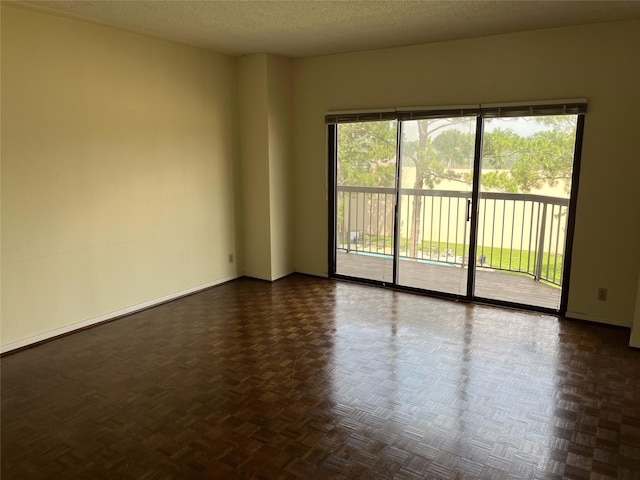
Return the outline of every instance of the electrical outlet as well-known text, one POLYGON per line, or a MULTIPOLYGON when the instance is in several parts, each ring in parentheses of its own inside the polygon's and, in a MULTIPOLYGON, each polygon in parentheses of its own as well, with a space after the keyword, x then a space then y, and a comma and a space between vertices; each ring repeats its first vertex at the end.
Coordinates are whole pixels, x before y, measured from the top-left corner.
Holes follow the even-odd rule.
POLYGON ((600 301, 606 301, 608 297, 608 289, 603 287, 599 287, 597 293, 597 299, 600 301))
POLYGON ((229 253, 228 256, 228 261, 229 263, 233 263, 233 253, 229 253))

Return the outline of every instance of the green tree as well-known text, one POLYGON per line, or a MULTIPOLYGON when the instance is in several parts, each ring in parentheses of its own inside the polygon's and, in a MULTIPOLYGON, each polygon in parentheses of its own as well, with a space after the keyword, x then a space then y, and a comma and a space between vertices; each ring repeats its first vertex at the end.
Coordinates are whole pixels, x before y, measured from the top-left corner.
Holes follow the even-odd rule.
POLYGON ((473 159, 475 136, 471 134, 461 132, 458 130, 450 129, 442 132, 432 140, 432 144, 445 168, 468 168, 473 159))
POLYGON ((571 180, 577 116, 549 116, 535 119, 537 123, 550 127, 550 129, 541 130, 529 136, 521 136, 510 129, 499 129, 485 133, 483 149, 483 167, 495 170, 482 173, 482 186, 500 191, 528 193, 533 189, 540 188, 546 185, 555 186, 561 184, 568 193, 571 180))
POLYGON ((348 123, 338 125, 338 157, 337 180, 339 185, 392 187, 394 185, 396 148, 396 121, 382 121, 378 122, 348 123))

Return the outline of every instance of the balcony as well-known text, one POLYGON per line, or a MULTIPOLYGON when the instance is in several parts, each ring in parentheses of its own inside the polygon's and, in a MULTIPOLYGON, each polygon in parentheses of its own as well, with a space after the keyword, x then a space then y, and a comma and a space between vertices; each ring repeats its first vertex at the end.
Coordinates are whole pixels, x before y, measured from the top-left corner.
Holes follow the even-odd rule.
MULTIPOLYGON (((541 195, 491 192, 482 192, 479 199, 478 212, 478 242, 476 254, 476 296, 516 303, 522 303, 558 310, 560 300, 568 199, 541 195)), ((398 254, 401 276, 399 284, 423 289, 465 294, 470 222, 466 221, 471 192, 463 191, 400 189, 398 254)), ((338 186, 336 240, 338 273, 350 276, 390 281, 394 248, 393 241, 394 188, 338 186)))

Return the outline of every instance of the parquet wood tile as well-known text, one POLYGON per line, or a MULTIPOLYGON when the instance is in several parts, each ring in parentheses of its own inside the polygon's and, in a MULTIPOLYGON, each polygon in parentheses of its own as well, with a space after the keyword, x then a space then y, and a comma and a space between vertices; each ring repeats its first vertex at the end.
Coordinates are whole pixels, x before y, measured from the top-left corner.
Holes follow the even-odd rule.
POLYGON ((628 330, 557 319, 549 316, 453 302, 296 274, 274 283, 242 279, 2 358, 1 479, 168 479, 173 478, 308 479, 640 479, 640 352, 627 348, 628 330))

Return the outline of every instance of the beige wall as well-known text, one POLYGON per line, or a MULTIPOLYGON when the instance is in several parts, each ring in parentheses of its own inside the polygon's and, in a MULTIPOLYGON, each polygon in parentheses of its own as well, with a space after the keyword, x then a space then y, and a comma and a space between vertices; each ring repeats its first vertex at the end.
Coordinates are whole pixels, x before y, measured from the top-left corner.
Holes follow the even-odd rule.
POLYGON ((264 54, 254 54, 238 58, 240 129, 240 145, 242 172, 244 275, 267 280, 274 280, 293 272, 291 175, 292 151, 292 80, 291 61, 287 58, 264 54))
POLYGON ((294 116, 295 120, 294 171, 296 270, 314 274, 327 274, 327 171, 326 138, 323 115, 326 111, 391 107, 450 105, 588 97, 589 103, 583 153, 569 307, 569 314, 575 317, 628 326, 632 324, 640 266, 640 253, 636 247, 640 232, 640 205, 636 194, 640 168, 636 153, 640 150, 637 114, 640 104, 640 57, 636 54, 640 39, 640 21, 547 30, 409 47, 296 60, 294 64, 294 116), (609 287, 609 301, 600 303, 595 297, 599 286, 609 287))
POLYGON ((267 69, 268 76, 267 81, 269 96, 269 113, 268 117, 269 139, 269 185, 271 217, 271 256, 272 262, 271 279, 277 279, 294 272, 293 226, 292 169, 293 127, 292 70, 292 61, 284 57, 269 55, 267 69))
POLYGON ((267 59, 265 55, 255 54, 238 58, 238 98, 240 125, 239 134, 240 140, 242 212, 243 238, 243 273, 249 276, 266 280, 271 280, 271 255, 269 179, 269 141, 268 120, 269 112, 267 82, 267 59))
POLYGON ((235 265, 228 262, 228 253, 236 253, 236 205, 234 199, 233 159, 236 154, 236 66, 234 58, 98 25, 2 5, 2 347, 7 349, 188 290, 237 277, 235 265))

